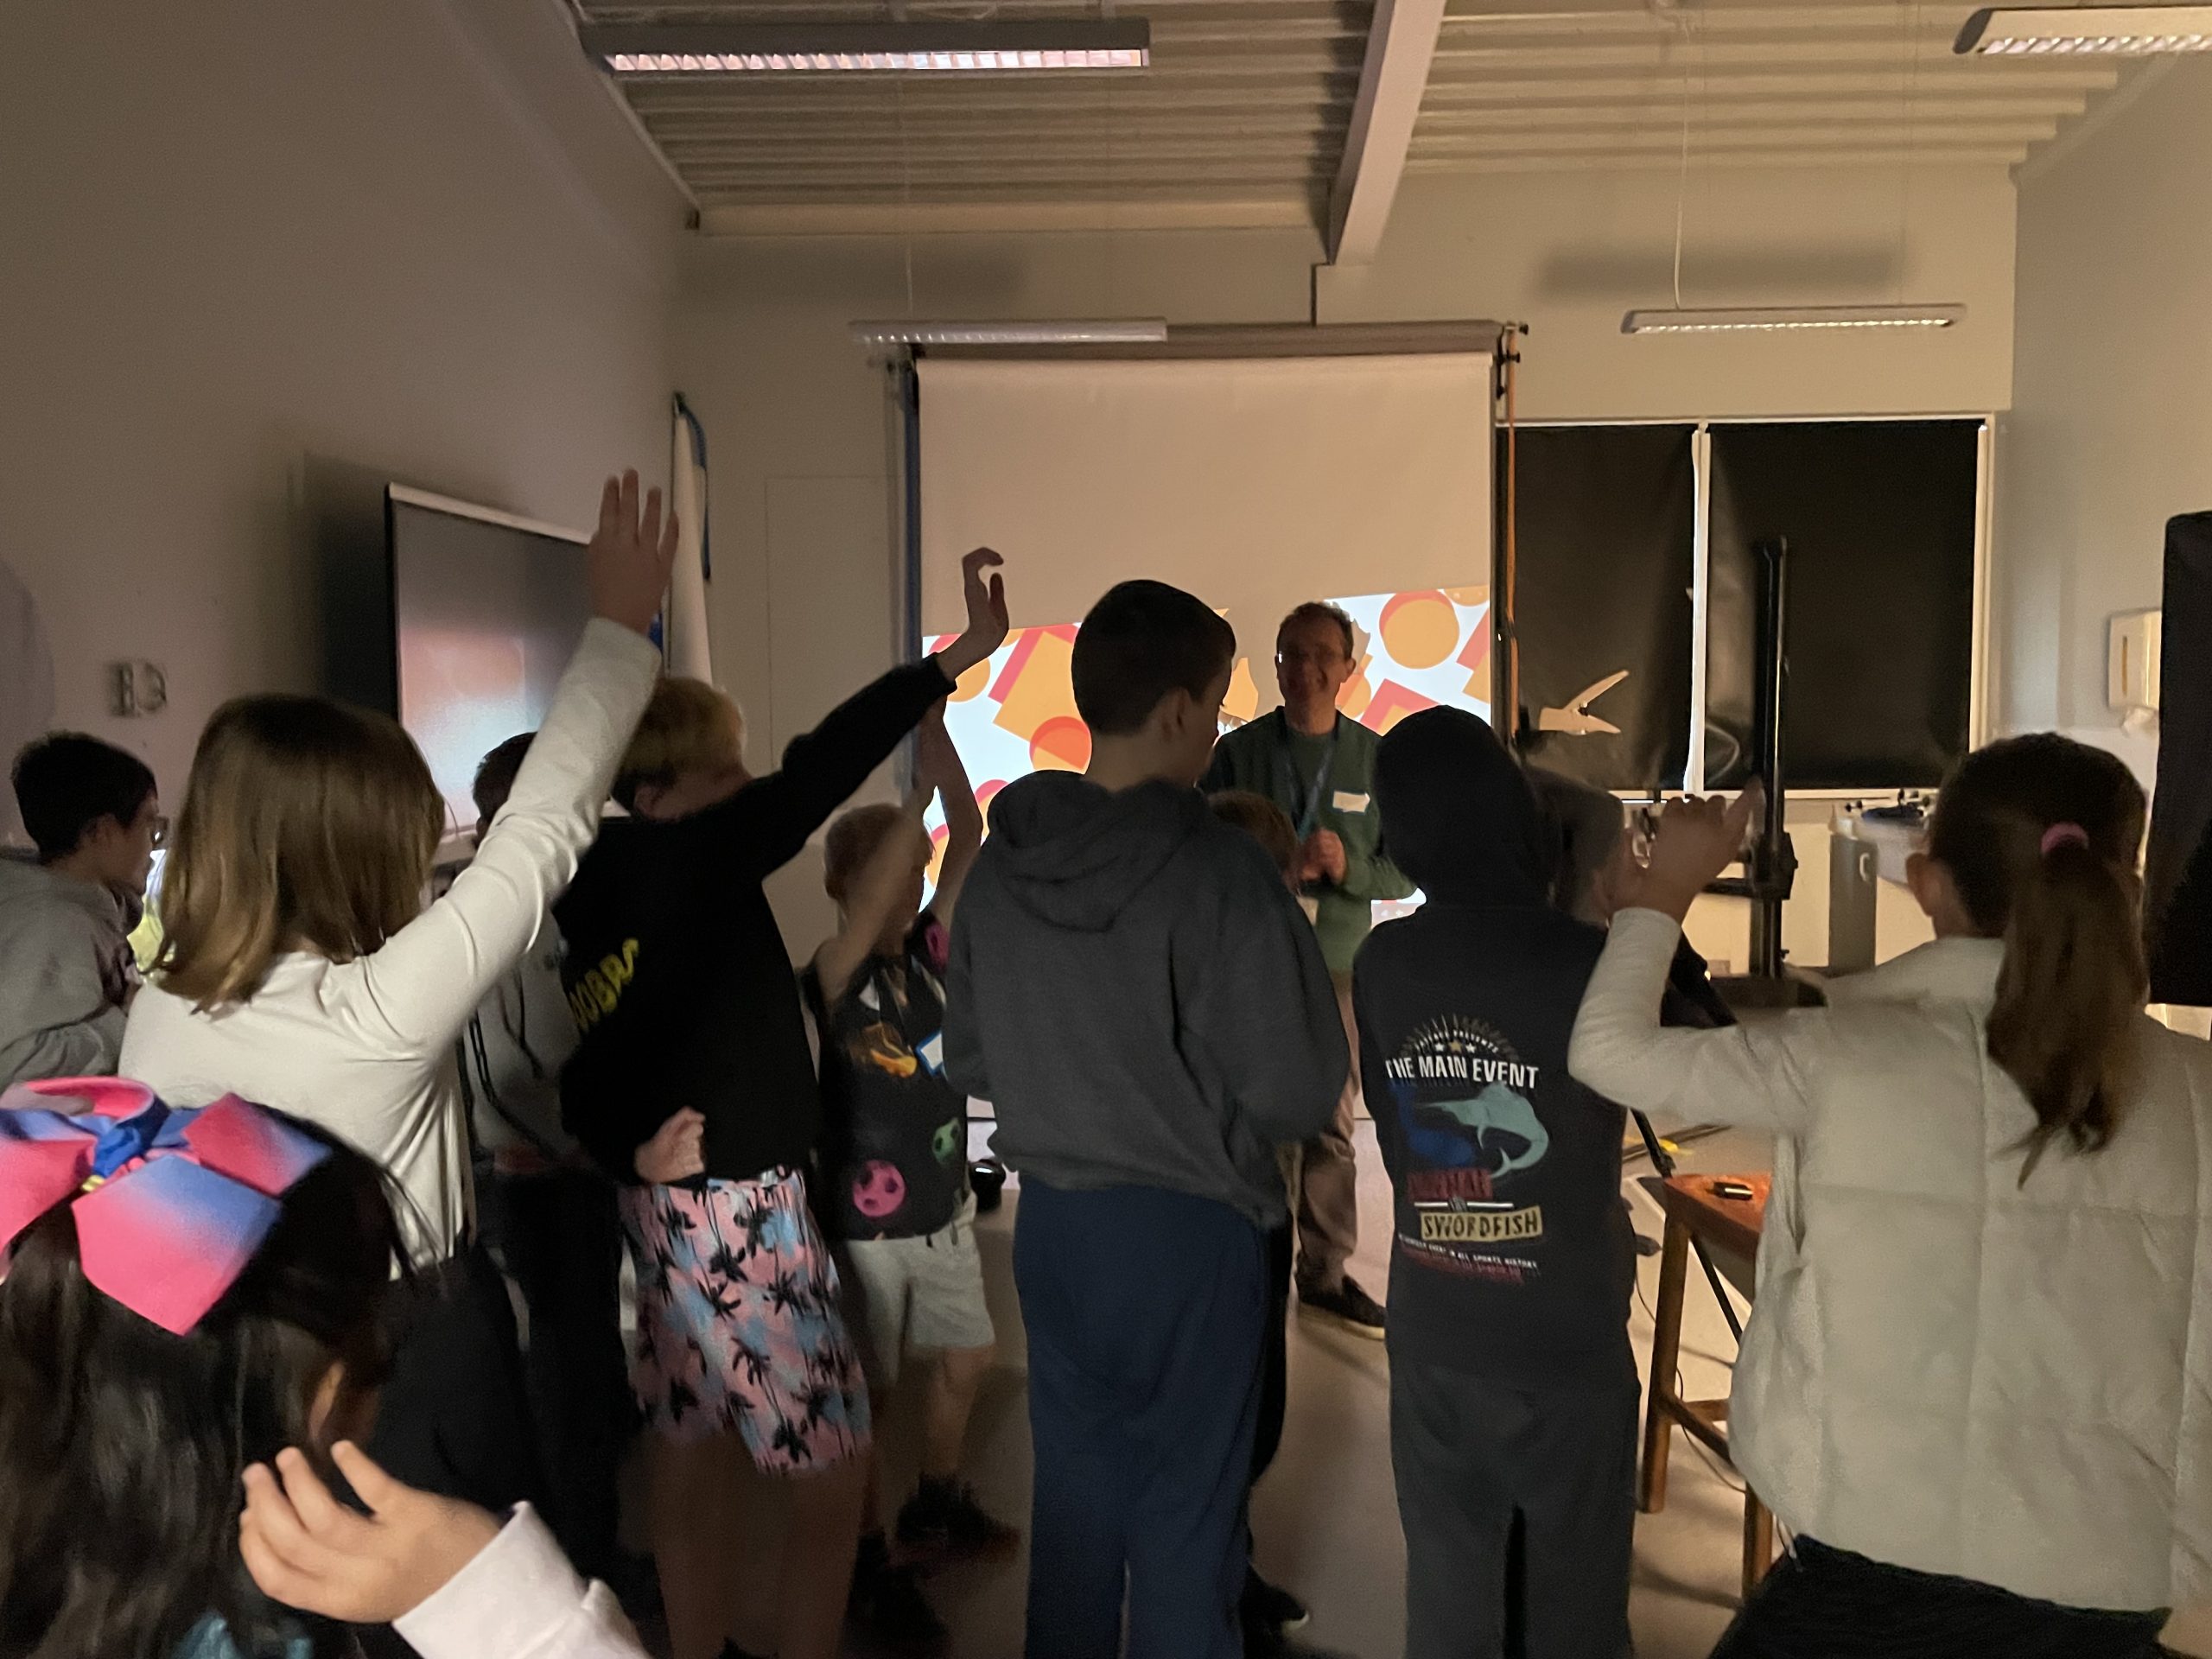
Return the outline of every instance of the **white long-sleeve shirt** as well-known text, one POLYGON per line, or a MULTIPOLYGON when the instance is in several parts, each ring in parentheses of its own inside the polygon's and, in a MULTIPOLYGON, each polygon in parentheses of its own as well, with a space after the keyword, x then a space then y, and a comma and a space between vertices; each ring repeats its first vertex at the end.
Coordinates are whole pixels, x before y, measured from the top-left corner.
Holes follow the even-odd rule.
POLYGON ((566 1560, 549 1530, 527 1504, 518 1505, 501 1532, 447 1584, 392 1626, 424 1659, 645 1659, 646 1653, 607 1586, 595 1581, 587 1586, 566 1560))
POLYGON ((648 639, 607 620, 589 623, 505 806, 469 865, 447 893, 372 954, 342 964, 306 951, 279 956, 252 996, 207 1013, 150 983, 135 999, 123 1044, 119 1071, 149 1084, 174 1106, 201 1106, 232 1092, 320 1124, 386 1166, 416 1212, 400 1218, 411 1253, 424 1265, 452 1255, 473 1211, 466 1124, 454 1065, 454 1041, 481 1000, 531 945, 592 839, 616 768, 655 683, 660 658, 648 639))
POLYGON ((1574 1027, 1569 1066, 1576 1077, 1613 1100, 1658 1115, 1762 1126, 1777 1132, 1775 1178, 1760 1249, 1757 1298, 1732 1382, 1731 1455, 1763 1501, 1798 1535, 1921 1572, 1962 1576, 2066 1605, 2141 1612, 2212 1596, 2212 1047, 2143 1020, 2133 1090, 2110 1144, 2091 1154, 2054 1144, 2023 1184, 2023 1141, 2037 1121, 2018 1085, 1988 1058, 1986 1030, 2005 950, 1999 940, 1949 938, 1830 987, 1830 1006, 1709 1031, 1660 1028, 1660 1000, 1681 932, 1665 915, 1636 909, 1617 916, 1574 1027))

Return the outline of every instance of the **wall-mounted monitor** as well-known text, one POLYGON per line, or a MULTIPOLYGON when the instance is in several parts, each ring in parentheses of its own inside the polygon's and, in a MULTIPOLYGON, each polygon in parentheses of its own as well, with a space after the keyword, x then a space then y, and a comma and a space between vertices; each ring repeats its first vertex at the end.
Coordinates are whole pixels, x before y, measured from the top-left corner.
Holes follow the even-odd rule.
POLYGON ((321 516, 324 688, 331 694, 398 718, 423 752, 457 833, 474 825, 470 785, 481 756, 508 736, 538 727, 590 613, 583 535, 380 480, 364 493, 359 468, 346 468, 327 492, 321 516))

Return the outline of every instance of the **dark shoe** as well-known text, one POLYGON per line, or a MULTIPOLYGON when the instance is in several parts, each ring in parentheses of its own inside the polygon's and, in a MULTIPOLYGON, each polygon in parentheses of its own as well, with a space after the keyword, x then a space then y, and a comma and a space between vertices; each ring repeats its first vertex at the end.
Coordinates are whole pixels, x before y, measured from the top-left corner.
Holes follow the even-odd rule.
POLYGON ((849 1604, 848 1619, 870 1643, 896 1654, 930 1656, 947 1652, 950 1632, 926 1600, 911 1568, 892 1566, 885 1540, 878 1534, 862 1539, 849 1604))
POLYGON ((1302 1629, 1311 1622, 1310 1611, 1300 1599, 1289 1592, 1262 1579, 1255 1569, 1249 1568, 1241 1605, 1248 1629, 1256 1625, 1280 1633, 1302 1629))
POLYGON ((1300 1294, 1300 1311, 1332 1322, 1355 1335, 1382 1341, 1386 1334, 1384 1308, 1376 1301, 1351 1278, 1347 1275, 1335 1289, 1301 1288, 1300 1294))
POLYGON ((925 1479, 899 1516, 896 1535, 902 1556, 910 1560, 931 1562, 945 1560, 1006 1560, 1019 1551, 1021 1532, 993 1518, 978 1505, 971 1489, 963 1483, 925 1479))

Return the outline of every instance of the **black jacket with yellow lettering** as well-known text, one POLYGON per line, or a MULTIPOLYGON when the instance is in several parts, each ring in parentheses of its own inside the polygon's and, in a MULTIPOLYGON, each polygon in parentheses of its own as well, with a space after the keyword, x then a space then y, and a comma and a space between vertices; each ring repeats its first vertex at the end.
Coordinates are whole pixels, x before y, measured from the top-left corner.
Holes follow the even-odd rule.
POLYGON ((793 856, 951 686, 933 658, 880 677, 785 748, 781 771, 754 779, 724 800, 677 821, 609 817, 555 913, 569 949, 562 976, 582 1038, 562 1077, 563 1123, 593 1157, 617 1179, 635 1181, 635 1150, 680 1108, 702 1113, 707 1176, 746 1180, 779 1167, 803 1169, 814 1148, 822 1116, 815 1068, 791 958, 761 883, 793 856))

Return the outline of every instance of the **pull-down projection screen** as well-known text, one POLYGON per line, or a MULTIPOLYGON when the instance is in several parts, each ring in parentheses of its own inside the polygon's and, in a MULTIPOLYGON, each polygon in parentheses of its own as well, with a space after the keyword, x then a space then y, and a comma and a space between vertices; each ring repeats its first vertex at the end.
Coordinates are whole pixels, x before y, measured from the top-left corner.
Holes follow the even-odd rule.
POLYGON ((1183 586, 1228 614, 1259 683, 1262 706, 1273 706, 1272 631, 1283 613, 1302 600, 1432 590, 1465 597, 1491 580, 1492 361, 1487 353, 1183 360, 920 359, 921 629, 930 638, 961 627, 958 560, 973 546, 992 545, 1007 556, 1014 626, 1072 624, 1116 582, 1145 575, 1183 586))

